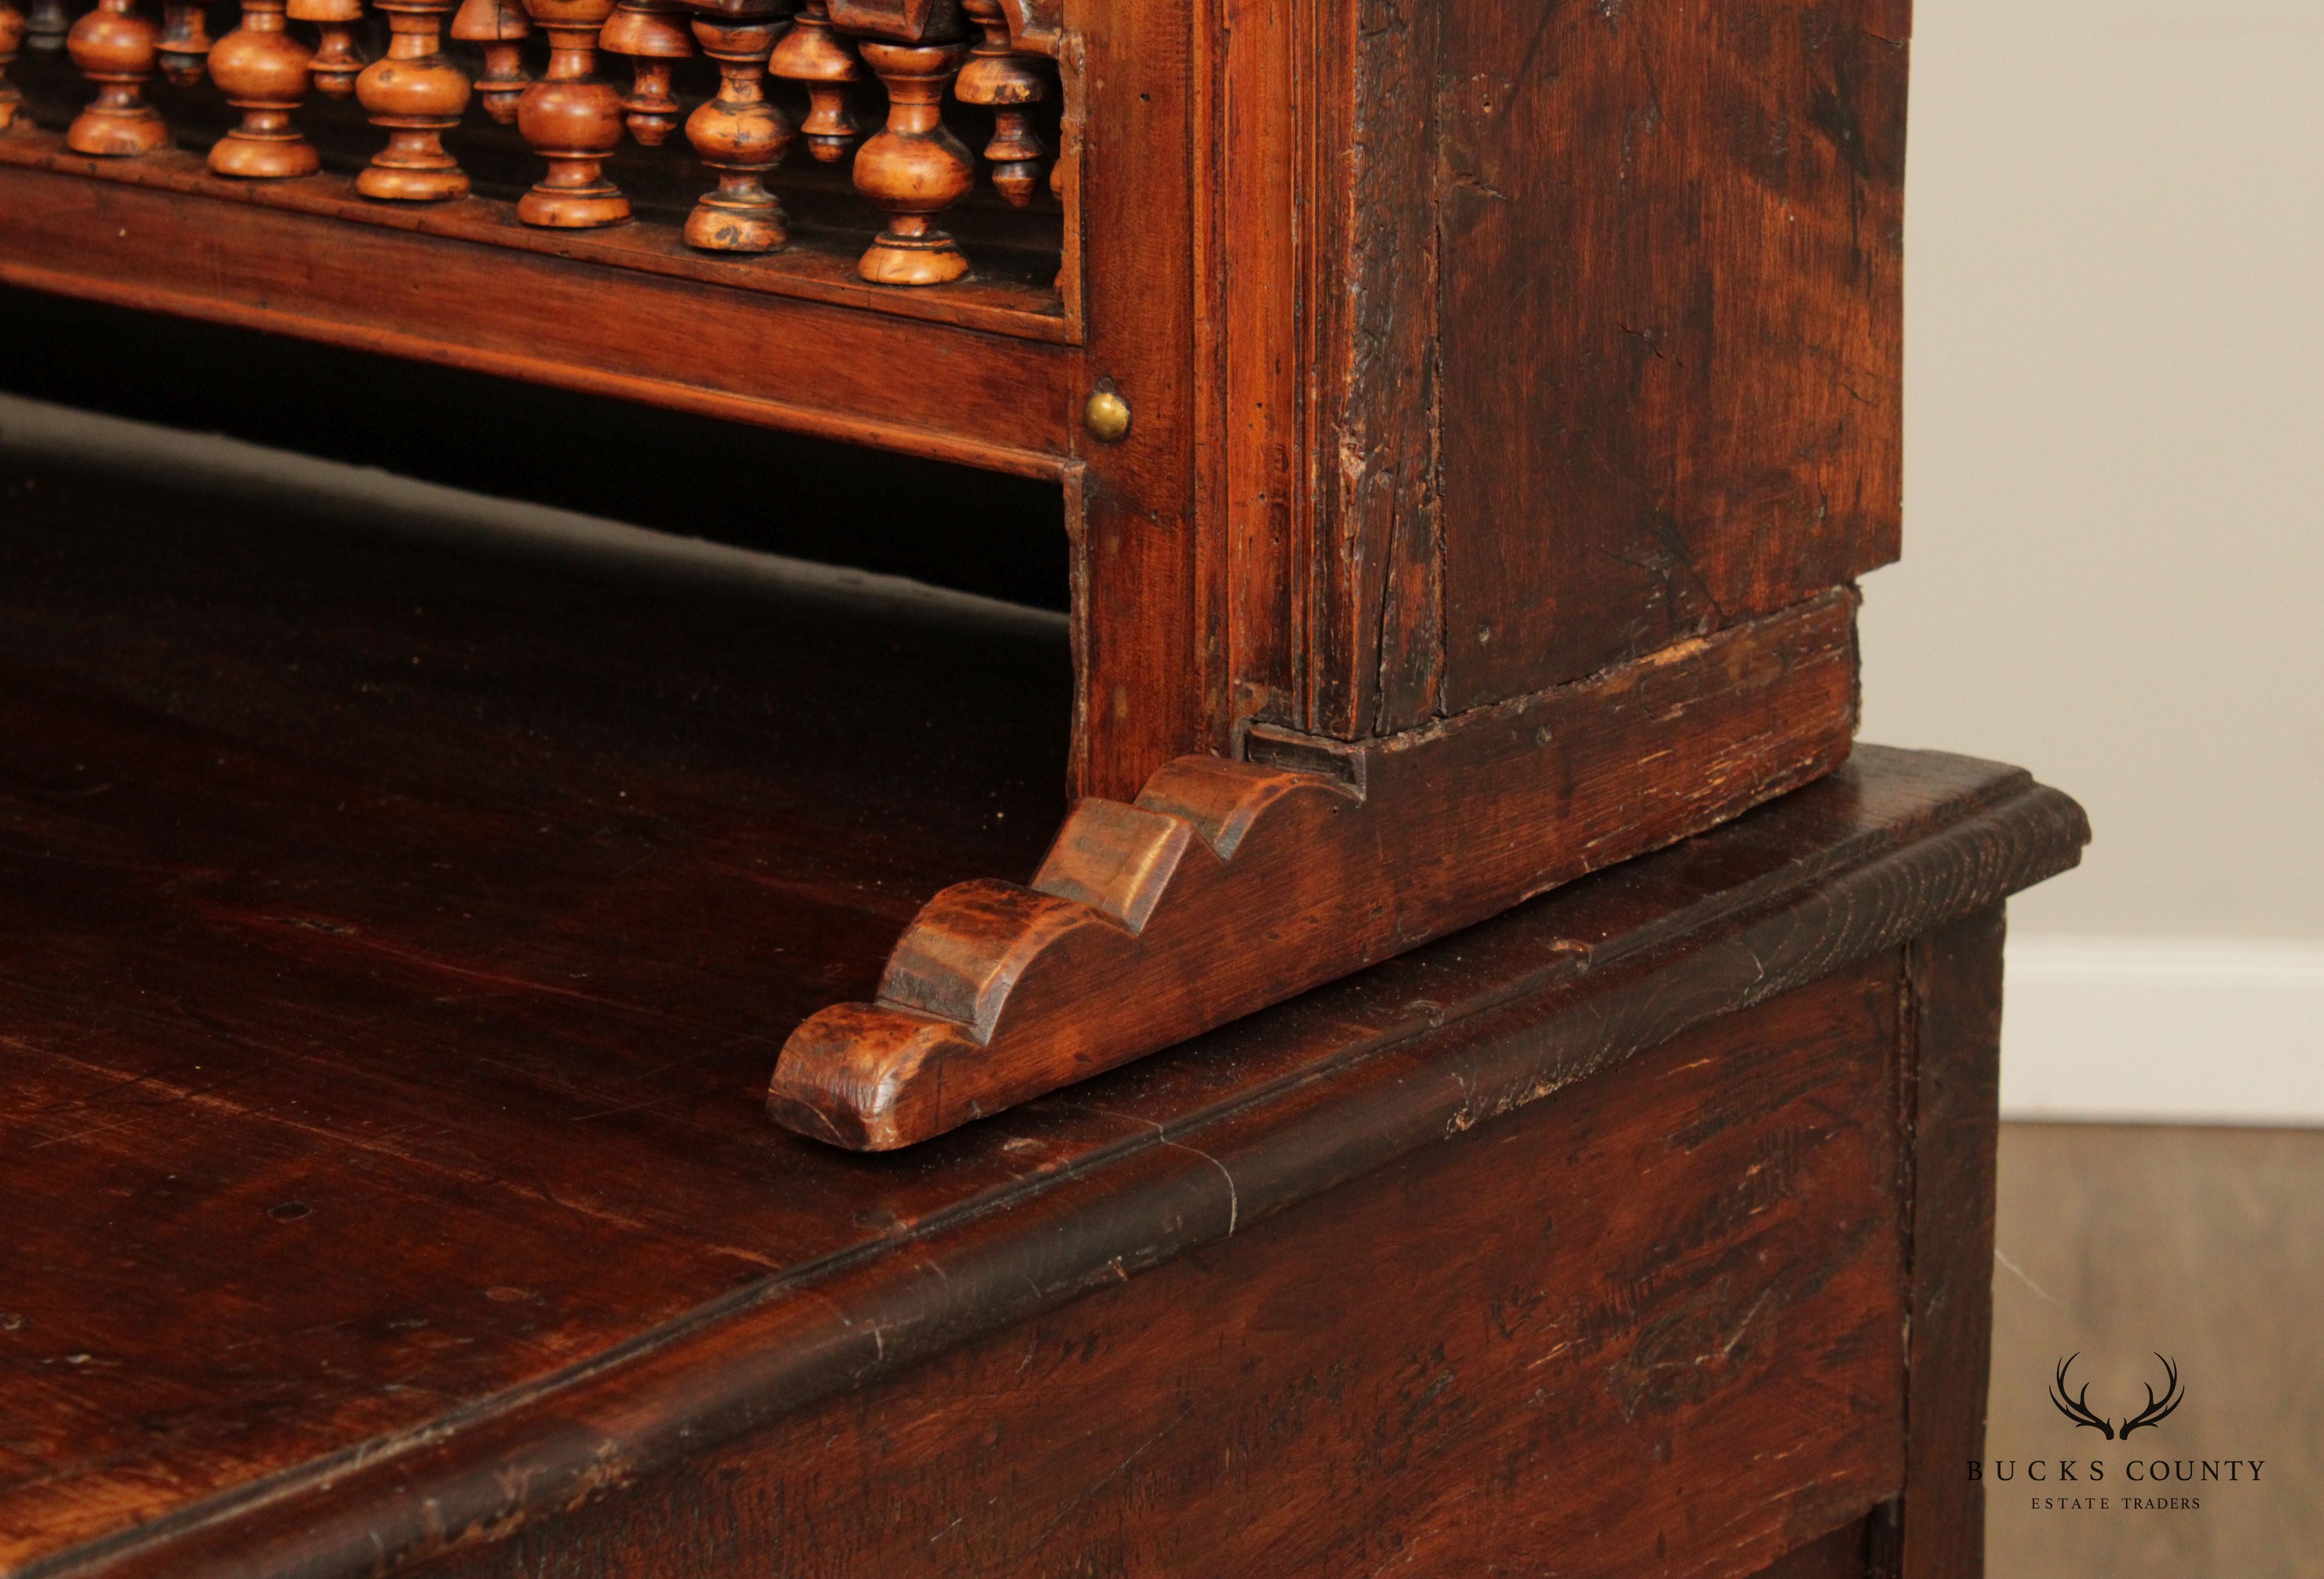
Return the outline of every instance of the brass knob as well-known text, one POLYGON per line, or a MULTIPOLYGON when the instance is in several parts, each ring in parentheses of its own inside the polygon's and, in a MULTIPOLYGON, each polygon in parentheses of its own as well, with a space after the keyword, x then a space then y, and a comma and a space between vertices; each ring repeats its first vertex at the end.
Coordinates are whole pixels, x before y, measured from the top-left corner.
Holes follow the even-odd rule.
POLYGON ((1128 403, 1117 393, 1110 390, 1101 390, 1092 395, 1087 402, 1084 414, 1085 427, 1091 435, 1102 442, 1111 443, 1119 441, 1129 432, 1131 423, 1131 411, 1128 403))

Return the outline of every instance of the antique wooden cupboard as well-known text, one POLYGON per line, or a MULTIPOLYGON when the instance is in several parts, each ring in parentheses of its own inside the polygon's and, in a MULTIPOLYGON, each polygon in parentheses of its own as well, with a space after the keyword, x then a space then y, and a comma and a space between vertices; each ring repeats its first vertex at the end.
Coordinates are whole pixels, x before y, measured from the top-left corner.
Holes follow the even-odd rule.
MULTIPOLYGON (((2078 858, 2080 812, 2011 768, 1849 744, 1856 715, 1853 578, 1897 552, 1901 142, 1908 9, 1900 0, 0 0, 0 341, 220 400, 255 363, 251 327, 329 344, 313 368, 378 401, 437 398, 355 358, 377 352, 606 398, 556 409, 636 473, 692 466, 700 530, 814 505, 844 519, 872 451, 953 467, 890 535, 998 528, 972 470, 1046 491, 1065 526, 1067 617, 889 593, 639 540, 539 543, 444 503, 387 511, 281 476, 193 474, 152 428, 89 444, 70 422, 0 400, 0 1572, 39 1577, 1511 1573, 1941 1578, 1976 1574, 1991 1223, 2002 903, 2078 858), (800 435, 774 468, 671 452, 648 406, 800 435), (159 353, 138 308, 216 324, 208 365, 159 353), (59 333, 6 336, 64 295, 59 333)), ((480 378, 450 418, 517 454, 544 409, 480 378)))
MULTIPOLYGON (((857 1148, 902 1144, 1156 1048, 1496 912, 1534 892, 1710 826, 1843 761, 1855 718, 1854 579, 1899 546, 1899 250, 1908 5, 1900 0, 291 0, 282 5, 35 0, 0 9, 13 87, 0 138, 0 280, 437 361, 1044 479, 1063 491, 1072 556, 1074 807, 1037 875, 999 871, 936 896, 901 938, 874 1000, 814 1015, 783 1052, 770 1109, 784 1124, 857 1148)), ((736 479, 736 511, 779 479, 736 479)))

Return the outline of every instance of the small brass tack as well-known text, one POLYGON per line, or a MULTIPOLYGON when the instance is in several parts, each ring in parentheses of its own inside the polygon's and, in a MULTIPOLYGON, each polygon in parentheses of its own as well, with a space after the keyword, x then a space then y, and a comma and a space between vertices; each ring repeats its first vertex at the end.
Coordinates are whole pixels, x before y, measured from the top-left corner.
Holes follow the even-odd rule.
POLYGON ((1087 430, 1094 438, 1106 443, 1117 442, 1126 436, 1131 425, 1131 411, 1128 403, 1118 394, 1110 390, 1101 390, 1091 396, 1085 407, 1084 418, 1087 430))

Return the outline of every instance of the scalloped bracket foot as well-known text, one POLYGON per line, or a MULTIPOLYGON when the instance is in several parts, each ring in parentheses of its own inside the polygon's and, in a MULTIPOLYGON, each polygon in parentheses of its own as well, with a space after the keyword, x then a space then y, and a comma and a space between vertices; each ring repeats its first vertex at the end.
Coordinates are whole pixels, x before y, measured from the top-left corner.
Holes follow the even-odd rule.
POLYGON ((785 1127, 843 1147, 877 1151, 906 1146, 1124 1063, 1489 916, 1562 882, 1703 831, 1844 762, 1856 716, 1855 596, 1843 591, 1547 691, 1393 737, 1351 743, 1255 727, 1243 760, 1185 756, 1159 767, 1132 803, 1086 798, 1073 808, 1030 886, 982 879, 945 889, 923 908, 892 951, 875 1002, 825 1008, 798 1026, 780 1052, 768 1112, 785 1127))

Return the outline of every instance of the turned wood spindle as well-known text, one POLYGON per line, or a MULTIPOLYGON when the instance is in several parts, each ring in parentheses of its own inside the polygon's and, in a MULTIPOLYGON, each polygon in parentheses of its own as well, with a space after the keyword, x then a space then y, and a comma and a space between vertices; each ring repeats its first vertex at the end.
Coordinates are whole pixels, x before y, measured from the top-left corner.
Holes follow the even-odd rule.
POLYGON ((132 157, 152 153, 170 145, 170 135, 159 114, 143 98, 143 89, 157 69, 159 28, 134 9, 134 0, 98 0, 98 5, 70 27, 67 48, 76 67, 97 86, 97 96, 69 126, 66 143, 73 151, 100 157, 132 157))
POLYGON ((995 117, 994 134, 983 151, 994 187, 1010 204, 1019 208, 1030 206, 1038 190, 1040 162, 1047 151, 1031 125, 1029 106, 1048 97, 1048 83, 1033 59, 1013 50, 1001 0, 964 0, 964 9, 983 34, 954 84, 954 96, 963 103, 990 107, 995 117))
POLYGON ((672 90, 671 75, 674 63, 694 53, 694 35, 678 17, 681 8, 676 0, 621 0, 599 33, 600 49, 632 58, 633 90, 622 99, 630 134, 643 146, 659 146, 678 125, 680 106, 672 90))
POLYGON ((169 81, 181 87, 194 86, 201 80, 213 43, 208 30, 206 9, 200 0, 163 0, 163 23, 158 44, 161 74, 169 81))
POLYGON ((590 228, 620 223, 631 217, 629 201, 603 172, 603 161, 619 146, 623 132, 622 95, 596 72, 597 36, 613 8, 611 0, 525 0, 533 21, 549 34, 551 50, 546 74, 525 90, 519 102, 518 124, 527 142, 549 164, 548 173, 520 199, 518 214, 523 223, 549 228, 590 228))
POLYGON ((805 0, 788 32, 776 45, 769 64, 770 76, 804 85, 809 100, 810 111, 799 129, 813 157, 822 163, 835 163, 843 160, 861 132, 850 106, 849 86, 862 79, 862 68, 852 44, 835 32, 828 18, 826 0, 805 0))
POLYGON ((244 0, 237 25, 216 44, 209 60, 210 77, 230 105, 243 112, 242 122, 213 145, 207 159, 209 168, 218 175, 242 179, 282 179, 313 174, 320 166, 317 151, 290 119, 307 92, 311 49, 285 29, 285 0, 244 0))
POLYGON ((705 54, 718 66, 722 81, 717 96, 697 107, 687 120, 687 137, 701 161, 716 175, 716 187, 700 199, 687 219, 683 234, 689 244, 706 251, 760 252, 776 250, 788 241, 779 201, 763 187, 761 178, 780 161, 794 133, 788 117, 764 96, 762 80, 779 25, 770 3, 762 15, 749 18, 724 15, 697 18, 692 26, 705 54))
POLYGON ((532 35, 532 25, 519 0, 462 0, 449 30, 452 39, 481 46, 485 69, 474 85, 488 115, 500 125, 514 124, 520 96, 532 79, 522 65, 522 42, 532 35))
POLYGON ((859 46, 863 59, 889 90, 890 110, 887 124, 859 149, 853 166, 854 184, 861 194, 889 216, 888 225, 860 260, 859 273, 869 282, 901 286, 934 285, 957 280, 968 271, 968 261, 950 234, 933 225, 933 217, 964 196, 973 185, 974 165, 967 149, 942 123, 944 89, 969 54, 966 43, 908 46, 867 41, 859 46))
POLYGON ((364 69, 356 82, 356 95, 373 124, 389 132, 388 142, 355 178, 356 192, 372 199, 403 202, 438 202, 463 197, 469 191, 469 179, 441 143, 441 133, 457 125, 472 91, 465 72, 442 52, 442 28, 452 0, 374 0, 388 16, 392 32, 388 53, 364 69))
POLYGON ((26 32, 26 20, 23 13, 6 0, 0 0, 0 131, 5 131, 14 122, 22 101, 22 93, 7 78, 7 69, 16 57, 26 32))
POLYGON ((308 68, 316 90, 329 98, 345 99, 351 96, 364 64, 355 47, 354 31, 362 15, 361 0, 288 0, 286 14, 290 20, 314 24, 318 30, 318 43, 308 68))
POLYGON ((63 0, 32 0, 24 14, 24 42, 35 54, 51 57, 64 50, 71 19, 63 0))

